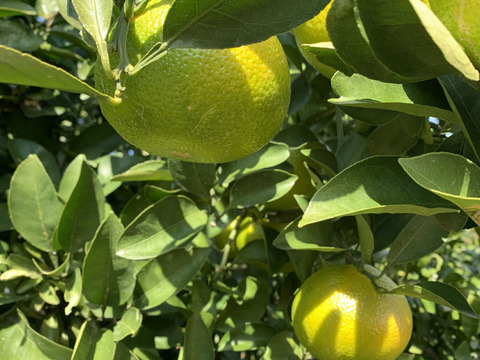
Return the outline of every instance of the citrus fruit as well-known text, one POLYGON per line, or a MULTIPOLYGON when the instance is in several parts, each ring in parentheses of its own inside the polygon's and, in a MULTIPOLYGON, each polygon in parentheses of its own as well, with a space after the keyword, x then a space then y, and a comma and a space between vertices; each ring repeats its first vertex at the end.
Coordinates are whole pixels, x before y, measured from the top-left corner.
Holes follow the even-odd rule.
MULTIPOLYGON (((249 243, 256 240, 263 240, 265 236, 262 226, 260 222, 255 220, 251 217, 247 216, 241 222, 238 228, 236 237, 233 243, 232 241, 229 255, 232 259, 236 254, 236 253, 245 247, 249 243)), ((223 249, 227 243, 230 234, 237 224, 240 217, 236 217, 218 236, 215 237, 215 242, 217 246, 221 249, 223 249)))
MULTIPOLYGON (((394 360, 400 355, 407 345, 410 339, 412 331, 412 317, 411 310, 405 296, 378 292, 372 281, 353 265, 330 265, 321 269, 308 278, 302 285, 295 297, 292 306, 292 315, 293 327, 298 338, 305 348, 320 360, 394 360)), ((397 286, 390 278, 383 276, 376 283, 381 288, 391 289, 397 286)), ((369 266, 369 273, 375 276, 379 276, 379 271, 369 266)))
MULTIPOLYGON (((226 162, 251 154, 266 144, 276 134, 286 117, 290 98, 290 79, 288 62, 279 40, 274 36, 262 42, 230 49, 171 49, 163 57, 134 74, 122 78, 123 91, 121 105, 115 106, 100 99, 100 106, 105 117, 117 131, 130 143, 152 154, 186 161, 205 162, 226 162)), ((135 64, 155 44, 161 41, 163 24, 173 0, 151 0, 142 14, 132 19, 128 30, 127 51, 130 63, 135 64)), ((96 66, 95 79, 96 88, 110 95, 115 93, 114 81, 108 79, 101 66, 96 66)), ((112 64, 116 66, 116 54, 111 54, 112 64)))
POLYGON ((299 177, 288 193, 278 199, 268 203, 267 206, 273 210, 291 210, 299 207, 294 195, 302 195, 310 197, 316 192, 316 188, 312 183, 310 174, 304 164, 307 158, 298 149, 291 152, 288 162, 292 167, 292 172, 299 177))
POLYGON ((430 6, 432 10, 448 29, 459 43, 464 47, 466 53, 476 68, 480 70, 480 27, 478 23, 480 16, 480 0, 429 0, 430 6))
POLYGON ((326 20, 327 14, 331 6, 331 1, 320 13, 310 20, 295 28, 293 31, 297 44, 302 54, 309 64, 310 64, 325 77, 331 78, 334 74, 336 70, 324 64, 317 60, 316 56, 301 46, 303 44, 313 44, 321 42, 331 42, 326 27, 326 20))

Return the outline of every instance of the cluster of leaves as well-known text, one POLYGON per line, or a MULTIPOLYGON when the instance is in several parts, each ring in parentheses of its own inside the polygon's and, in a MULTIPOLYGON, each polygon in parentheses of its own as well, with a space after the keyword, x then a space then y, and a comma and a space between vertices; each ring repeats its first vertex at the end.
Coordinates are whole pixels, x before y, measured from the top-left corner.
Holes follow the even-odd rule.
MULTIPOLYGON (((89 76, 104 38, 86 25, 81 33, 59 16, 56 2, 45 0, 19 2, 0 0, 0 82, 0 89, 0 355, 10 359, 214 359, 301 359, 305 356, 292 331, 289 316, 290 300, 302 281, 324 263, 350 262, 375 264, 401 283, 393 292, 410 296, 416 324, 407 359, 468 359, 479 350, 479 253, 480 173, 479 94, 469 62, 456 63, 437 55, 447 46, 462 54, 449 37, 431 37, 438 20, 415 1, 391 1, 385 10, 381 1, 335 1, 344 11, 361 14, 347 27, 342 16, 329 18, 334 48, 309 46, 319 59, 340 70, 331 80, 318 75, 302 58, 290 34, 279 35, 291 65, 292 95, 289 115, 281 132, 266 147, 246 158, 223 164, 199 164, 156 158, 126 144, 101 117, 89 76), (251 217, 263 225, 264 238, 248 244, 233 257, 215 245, 215 237, 237 217, 251 217), (394 32, 383 32, 380 40, 374 21, 379 17, 395 20, 394 32), (355 28, 368 47, 350 47, 355 28), (408 34, 408 39, 431 40, 428 47, 398 40, 408 34), (46 88, 85 93, 79 95, 46 88)), ((246 15, 265 9, 280 27, 260 28, 240 36, 237 31, 207 34, 202 25, 186 31, 174 11, 170 19, 171 46, 230 47, 232 39, 250 41, 288 30, 324 7, 327 1, 305 1, 307 10, 292 11, 288 1, 265 1, 246 15)), ((206 12, 201 21, 214 21, 218 30, 223 20, 206 12)), ((195 1, 177 0, 179 15, 195 1)), ((236 0, 236 11, 249 8, 249 1, 236 0)), ((264 25, 265 15, 251 18, 264 25)), ((208 0, 210 7, 223 1, 208 0)), ((235 241, 236 228, 228 240, 235 241)))

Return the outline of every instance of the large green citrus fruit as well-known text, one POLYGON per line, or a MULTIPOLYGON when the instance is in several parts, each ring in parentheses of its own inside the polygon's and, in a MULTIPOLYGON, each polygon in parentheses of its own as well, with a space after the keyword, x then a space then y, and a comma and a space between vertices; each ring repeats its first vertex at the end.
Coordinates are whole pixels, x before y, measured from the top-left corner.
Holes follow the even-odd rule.
POLYGON ((294 35, 298 46, 302 54, 309 64, 310 64, 325 77, 331 78, 334 74, 336 70, 324 64, 317 60, 316 56, 301 46, 303 44, 313 44, 321 42, 331 42, 326 27, 326 18, 331 5, 331 1, 320 13, 310 20, 302 24, 293 30, 294 35))
POLYGON ((430 5, 432 10, 448 29, 460 44, 464 47, 465 51, 476 68, 480 70, 480 27, 479 23, 480 15, 480 0, 429 0, 430 5))
MULTIPOLYGON (((263 240, 265 236, 261 223, 249 216, 248 216, 243 219, 238 227, 236 236, 234 242, 231 243, 230 253, 229 254, 230 258, 235 257, 236 253, 245 247, 249 243, 256 240, 263 240)), ((223 249, 227 243, 231 232, 236 226, 240 217, 236 217, 215 239, 215 244, 221 249, 223 249)))
MULTIPOLYGON (((303 283, 295 297, 292 306, 292 317, 294 330, 301 343, 315 356, 321 360, 394 360, 399 356, 408 344, 412 331, 412 316, 410 308, 405 296, 378 292, 372 281, 353 265, 332 265, 323 268, 312 275, 303 283)), ((383 276, 376 284, 381 288, 391 289, 397 286, 389 277, 383 276)), ((378 277, 379 271, 369 266, 369 272, 378 277)))
MULTIPOLYGON (((278 131, 287 113, 290 96, 290 79, 288 63, 280 43, 275 36, 263 42, 230 49, 172 49, 164 56, 135 74, 125 78, 121 104, 116 107, 100 100, 100 106, 105 117, 122 136, 132 144, 152 154, 189 161, 204 162, 226 162, 251 154, 266 144, 278 131)), ((130 62, 134 64, 155 44, 162 40, 162 26, 173 0, 153 0, 148 3, 145 12, 131 21, 127 41, 127 51, 130 62)), ((95 87, 113 96, 115 90, 113 81, 107 78, 101 66, 96 66, 95 87)))

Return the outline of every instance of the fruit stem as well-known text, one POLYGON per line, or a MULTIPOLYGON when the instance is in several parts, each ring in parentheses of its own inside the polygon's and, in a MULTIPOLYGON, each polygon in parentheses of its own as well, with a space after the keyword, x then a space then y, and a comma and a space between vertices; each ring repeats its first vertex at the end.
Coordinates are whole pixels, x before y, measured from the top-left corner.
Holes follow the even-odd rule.
POLYGON ((129 75, 133 75, 139 72, 143 68, 148 65, 156 61, 162 57, 167 53, 168 45, 166 42, 160 42, 152 46, 152 47, 139 61, 128 73, 129 75))
POLYGON ((246 212, 245 211, 240 214, 240 215, 235 226, 230 233, 228 237, 227 242, 223 249, 223 255, 221 261, 221 262, 215 273, 213 277, 213 280, 217 280, 220 275, 226 267, 227 261, 228 263, 228 258, 231 248, 232 244, 235 240, 237 236, 240 225, 242 223, 246 216, 246 212))

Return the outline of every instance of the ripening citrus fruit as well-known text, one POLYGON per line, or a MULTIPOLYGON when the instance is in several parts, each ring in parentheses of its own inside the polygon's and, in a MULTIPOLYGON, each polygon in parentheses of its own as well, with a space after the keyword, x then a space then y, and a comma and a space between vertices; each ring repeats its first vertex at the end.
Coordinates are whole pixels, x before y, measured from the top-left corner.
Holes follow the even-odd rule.
POLYGON ((310 174, 304 164, 307 158, 298 150, 292 151, 288 161, 292 167, 292 172, 299 177, 298 178, 294 185, 287 194, 278 199, 268 203, 267 206, 273 210, 291 210, 299 207, 294 195, 303 195, 311 198, 316 191, 315 187, 312 183, 310 174))
POLYGON ((476 68, 480 70, 480 28, 479 24, 480 12, 480 0, 429 0, 430 5, 432 10, 448 29, 459 43, 464 47, 465 51, 476 68))
MULTIPOLYGON (((408 302, 404 296, 392 294, 379 293, 370 279, 353 265, 332 265, 323 268, 312 275, 303 283, 295 297, 292 306, 293 327, 300 342, 315 356, 321 360, 394 360, 399 356, 408 344, 412 331, 412 315, 408 302)), ((384 276, 376 283, 381 288, 390 289, 396 287, 395 283, 388 277, 384 276)), ((368 272, 375 276, 379 275, 379 271, 369 266, 368 272)))
MULTIPOLYGON (((236 254, 236 253, 245 247, 249 243, 256 240, 263 240, 265 236, 261 223, 251 217, 248 216, 243 219, 238 228, 234 243, 232 241, 230 250, 229 255, 232 259, 236 254)), ((215 237, 215 242, 217 246, 221 249, 223 249, 227 243, 229 236, 231 232, 235 227, 240 217, 235 218, 219 235, 215 237)))
MULTIPOLYGON (((230 49, 170 49, 167 54, 134 75, 124 77, 122 100, 120 106, 113 106, 106 102, 99 101, 104 116, 127 141, 152 154, 189 161, 202 162, 226 162, 249 155, 265 145, 278 131, 287 113, 290 97, 290 83, 289 66, 281 45, 276 36, 262 42, 230 49)), ((162 40, 162 27, 173 0, 153 0, 148 3, 145 12, 131 20, 127 41, 127 51, 130 62, 134 64, 155 44, 162 40)), ((95 87, 112 96, 115 90, 113 81, 107 78, 101 66, 96 66, 95 87)), ((112 53, 112 60, 117 57, 112 53)))
POLYGON ((331 42, 326 27, 326 20, 327 14, 331 6, 331 1, 320 13, 310 20, 302 24, 293 30, 294 35, 298 46, 302 54, 308 62, 310 64, 325 77, 331 78, 334 74, 336 70, 324 64, 317 60, 316 56, 300 46, 303 44, 312 44, 322 42, 331 42))

